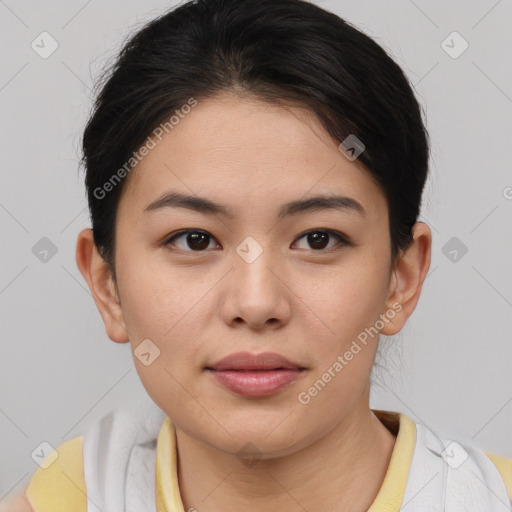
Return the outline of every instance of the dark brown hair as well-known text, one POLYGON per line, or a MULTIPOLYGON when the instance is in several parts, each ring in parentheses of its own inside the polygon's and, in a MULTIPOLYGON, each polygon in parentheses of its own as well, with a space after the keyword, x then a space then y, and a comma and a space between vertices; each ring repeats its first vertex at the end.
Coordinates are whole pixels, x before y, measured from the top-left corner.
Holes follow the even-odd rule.
POLYGON ((198 101, 224 91, 241 91, 271 103, 298 102, 316 114, 331 137, 339 144, 352 133, 365 144, 365 149, 358 159, 381 186, 388 202, 392 261, 396 259, 399 249, 405 249, 411 241, 411 229, 418 217, 422 193, 428 172, 429 140, 413 90, 402 70, 379 44, 338 16, 304 0, 193 0, 178 6, 149 22, 128 40, 104 80, 83 134, 83 163, 94 239, 100 253, 109 264, 115 278, 114 256, 116 211, 125 179, 105 193, 97 193, 134 154, 153 130, 192 97, 198 101))

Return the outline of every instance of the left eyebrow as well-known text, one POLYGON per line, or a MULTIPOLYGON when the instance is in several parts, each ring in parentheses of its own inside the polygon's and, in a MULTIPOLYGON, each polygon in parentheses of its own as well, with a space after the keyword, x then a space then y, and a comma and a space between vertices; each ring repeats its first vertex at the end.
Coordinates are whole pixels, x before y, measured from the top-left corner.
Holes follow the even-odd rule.
MULTIPOLYGON (((289 216, 324 210, 333 209, 348 211, 352 211, 364 216, 366 212, 360 202, 350 197, 335 195, 333 196, 317 196, 305 199, 290 202, 283 205, 279 208, 277 215, 279 219, 289 216)), ((181 207, 209 215, 221 214, 231 219, 235 217, 230 208, 205 198, 178 193, 168 193, 152 202, 144 208, 144 213, 163 208, 181 207)))
POLYGON ((282 205, 278 212, 278 216, 280 219, 287 216, 322 210, 333 209, 356 212, 365 217, 366 212, 361 203, 351 197, 335 195, 333 196, 318 196, 292 202, 282 205))

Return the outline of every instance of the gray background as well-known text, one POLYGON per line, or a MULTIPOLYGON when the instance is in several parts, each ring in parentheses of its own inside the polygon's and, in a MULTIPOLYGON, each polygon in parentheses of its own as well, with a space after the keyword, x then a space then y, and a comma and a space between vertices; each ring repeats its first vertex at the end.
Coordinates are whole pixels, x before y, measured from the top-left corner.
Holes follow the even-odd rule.
MULTIPOLYGON (((512 403, 512 265, 512 201, 511 144, 512 76, 510 62, 512 5, 510 1, 333 1, 316 2, 356 25, 390 51, 409 76, 426 111, 432 142, 431 176, 426 189, 422 217, 431 227, 434 235, 432 265, 417 309, 400 336, 382 339, 382 352, 371 399, 371 407, 400 411, 444 435, 512 458, 512 403), (470 44, 458 58, 451 58, 440 44, 455 30, 470 44), (456 236, 455 247, 445 245, 456 236), (462 257, 461 243, 468 249, 462 257)), ((82 175, 78 173, 79 137, 91 105, 91 87, 106 59, 116 55, 125 36, 175 3, 168 1, 54 1, 0 0, 0 32, 2 55, 0 86, 2 163, 0 196, 1 250, 0 296, 1 314, 0 403, 0 498, 24 487, 37 466, 29 455, 44 440, 55 446, 82 433, 100 417, 117 406, 131 407, 148 399, 134 368, 129 346, 110 342, 88 288, 76 266, 74 250, 78 232, 89 225, 82 175), (30 46, 43 30, 49 32, 60 46, 48 59, 42 59, 30 46), (32 251, 43 236, 51 240, 58 252, 43 263, 32 251)), ((461 48, 459 41, 447 39, 453 53, 461 48)))

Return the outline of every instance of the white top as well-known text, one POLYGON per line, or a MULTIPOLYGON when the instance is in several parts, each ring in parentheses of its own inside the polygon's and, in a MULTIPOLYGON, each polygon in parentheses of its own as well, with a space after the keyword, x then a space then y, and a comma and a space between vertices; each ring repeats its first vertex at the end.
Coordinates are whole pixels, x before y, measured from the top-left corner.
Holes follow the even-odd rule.
MULTIPOLYGON (((87 512, 184 512, 178 485, 176 462, 176 444, 174 427, 163 411, 151 402, 136 413, 118 409, 111 412, 95 423, 83 437, 83 459, 84 475, 87 492, 87 512)), ((477 447, 440 437, 425 426, 414 422, 403 414, 373 410, 380 420, 394 414, 400 421, 398 434, 388 471, 378 496, 370 508, 370 512, 492 512, 503 512, 512 510, 504 479, 489 457, 477 447)))

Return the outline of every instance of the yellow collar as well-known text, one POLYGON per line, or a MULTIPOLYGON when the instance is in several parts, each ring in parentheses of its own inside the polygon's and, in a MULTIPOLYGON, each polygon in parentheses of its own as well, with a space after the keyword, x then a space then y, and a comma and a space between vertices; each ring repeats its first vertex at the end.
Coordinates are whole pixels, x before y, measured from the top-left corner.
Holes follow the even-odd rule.
MULTIPOLYGON (((385 478, 377 496, 368 512, 398 512, 403 500, 412 457, 416 441, 416 427, 412 420, 401 413, 379 410, 373 410, 374 413, 385 426, 397 435, 395 444, 385 478)), ((175 428, 169 417, 166 417, 160 430, 157 442, 156 467, 156 503, 158 512, 185 512, 179 490, 177 471, 177 457, 175 428)))

